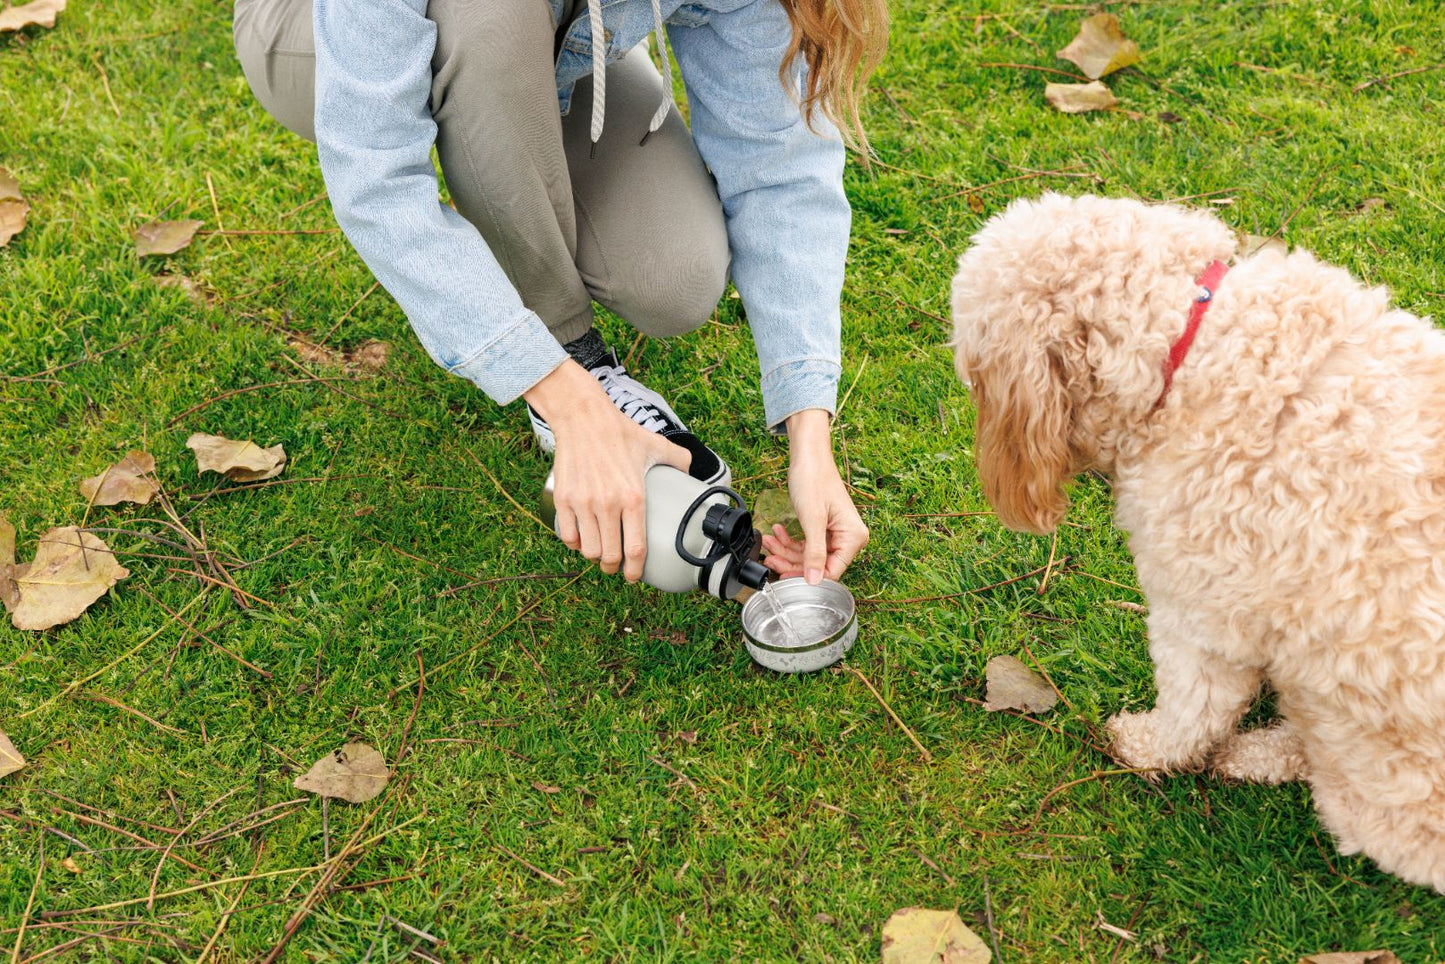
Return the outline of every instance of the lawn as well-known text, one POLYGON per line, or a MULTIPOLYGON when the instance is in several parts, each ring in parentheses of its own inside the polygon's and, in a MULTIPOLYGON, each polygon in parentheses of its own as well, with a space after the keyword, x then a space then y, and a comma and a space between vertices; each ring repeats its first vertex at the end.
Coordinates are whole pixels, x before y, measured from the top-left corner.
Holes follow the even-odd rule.
MULTIPOLYGON (((415 950, 449 960, 877 960, 883 922, 904 905, 954 909, 1008 961, 1291 961, 1315 951, 1390 948, 1409 964, 1445 959, 1445 899, 1336 854, 1302 787, 1244 788, 1190 775, 1152 786, 1098 752, 1100 722, 1153 699, 1139 595, 1105 482, 1085 479, 1057 541, 1005 532, 986 514, 970 456, 972 411, 945 349, 948 277, 971 232, 1012 198, 1054 189, 1162 199, 1192 197, 1240 229, 1310 247, 1424 315, 1445 310, 1445 70, 1367 81, 1438 64, 1445 46, 1445 14, 1437 4, 1359 0, 1112 3, 1144 60, 1110 79, 1120 110, 1068 117, 1046 106, 1042 88, 1088 7, 1070 4, 897 0, 893 46, 866 109, 879 164, 849 169, 854 235, 845 300, 845 399, 835 438, 874 541, 847 579, 863 606, 849 671, 784 678, 753 667, 741 645, 736 606, 627 586, 588 567, 529 517, 548 469, 519 406, 501 409, 426 358, 401 313, 334 229, 312 147, 285 132, 253 102, 231 50, 228 3, 74 0, 54 30, 0 37, 0 162, 17 176, 32 206, 29 226, 0 253, 0 507, 18 527, 22 559, 48 527, 78 524, 163 534, 155 507, 87 508, 75 485, 135 447, 153 452, 176 512, 224 558, 250 600, 198 580, 152 541, 107 535, 132 575, 75 623, 39 634, 0 625, 0 723, 31 764, 0 781, 0 948, 23 959, 196 960, 259 960, 307 905, 282 960, 401 961, 415 950), (286 446, 286 484, 216 494, 183 444, 194 430, 286 446), (371 803, 322 805, 291 784, 315 760, 351 739, 375 745, 395 766, 389 789, 371 803), (1046 669, 1066 700, 1039 720, 982 710, 983 666, 1004 653, 1046 669), (194 218, 213 231, 171 258, 138 260, 130 232, 153 218, 194 218), (305 345, 346 352, 376 338, 391 348, 376 372, 305 345), (864 676, 928 751, 925 757, 856 674, 864 676)), ((605 323, 622 352, 730 462, 745 496, 783 483, 785 447, 764 431, 755 359, 738 300, 727 298, 704 330, 670 343, 637 342, 617 319, 605 323)))

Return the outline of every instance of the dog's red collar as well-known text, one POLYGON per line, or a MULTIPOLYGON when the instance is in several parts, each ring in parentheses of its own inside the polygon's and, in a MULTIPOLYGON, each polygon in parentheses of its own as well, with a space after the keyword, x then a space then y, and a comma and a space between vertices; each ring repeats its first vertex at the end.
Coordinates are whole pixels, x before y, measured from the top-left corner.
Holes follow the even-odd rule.
POLYGON ((1206 269, 1197 282, 1203 290, 1192 306, 1186 329, 1178 341, 1173 344, 1163 366, 1164 387, 1154 408, 1160 408, 1171 386, 1173 376, 1184 360, 1194 339, 1203 316, 1211 304, 1217 287, 1230 268, 1222 262, 1214 261, 1206 269))

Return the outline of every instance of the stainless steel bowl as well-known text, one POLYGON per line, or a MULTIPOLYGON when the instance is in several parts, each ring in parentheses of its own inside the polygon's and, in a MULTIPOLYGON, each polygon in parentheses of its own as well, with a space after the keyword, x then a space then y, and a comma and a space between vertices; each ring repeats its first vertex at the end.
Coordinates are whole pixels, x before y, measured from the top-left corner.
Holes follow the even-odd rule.
POLYGON ((851 593, 837 581, 825 580, 817 585, 810 585, 800 577, 773 583, 768 589, 753 594, 742 607, 742 624, 747 650, 756 663, 777 672, 796 673, 817 671, 840 661, 854 643, 857 635, 856 606, 851 593))

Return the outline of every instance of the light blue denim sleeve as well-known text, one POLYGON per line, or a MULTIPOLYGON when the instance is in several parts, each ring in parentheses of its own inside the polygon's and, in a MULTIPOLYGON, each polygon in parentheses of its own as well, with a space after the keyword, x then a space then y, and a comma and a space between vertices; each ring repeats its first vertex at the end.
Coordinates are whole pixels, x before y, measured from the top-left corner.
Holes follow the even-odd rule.
POLYGON ((716 178, 726 217, 732 257, 732 278, 745 306, 759 360, 766 421, 776 431, 792 413, 813 407, 835 412, 840 368, 841 295, 852 214, 842 185, 845 149, 834 128, 820 115, 815 121, 816 132, 802 119, 799 104, 779 80, 779 67, 791 36, 790 22, 780 0, 754 0, 731 11, 713 13, 704 26, 672 26, 668 32, 685 81, 695 142, 716 178))
POLYGON ((337 221, 371 271, 402 307, 427 352, 442 367, 475 383, 500 404, 510 402, 550 373, 568 356, 540 318, 526 307, 477 229, 441 201, 431 155, 437 131, 429 106, 436 26, 424 16, 428 0, 314 0, 316 55, 315 124, 321 169, 337 221))

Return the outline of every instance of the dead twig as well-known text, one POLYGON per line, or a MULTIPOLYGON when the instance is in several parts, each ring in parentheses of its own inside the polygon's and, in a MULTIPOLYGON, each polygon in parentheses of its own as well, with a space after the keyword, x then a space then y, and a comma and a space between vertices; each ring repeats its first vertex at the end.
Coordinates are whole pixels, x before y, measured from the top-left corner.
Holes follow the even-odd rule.
POLYGON ((451 587, 433 595, 431 599, 445 598, 467 590, 495 584, 516 581, 545 580, 564 578, 574 578, 582 575, 578 570, 559 573, 532 573, 490 578, 451 587))
POLYGON ((1041 800, 1033 818, 1027 826, 1030 830, 1041 821, 1047 804, 1057 795, 1078 785, 1114 776, 1150 773, 1157 772, 1156 768, 1119 768, 1107 770, 1094 770, 1087 776, 1063 783, 1050 790, 1041 800))
POLYGON ((892 719, 903 731, 918 750, 926 764, 932 764, 933 760, 931 754, 921 743, 913 732, 901 719, 881 695, 871 682, 856 668, 844 665, 844 669, 854 674, 868 689, 892 719))
POLYGON ((86 698, 109 705, 135 716, 160 729, 181 736, 190 736, 187 732, 167 725, 160 722, 140 711, 133 708, 114 698, 95 692, 85 694, 86 698))
POLYGON ((1004 62, 990 62, 977 64, 980 68, 1001 69, 1015 69, 1047 73, 1065 77, 1077 82, 1088 83, 1091 79, 1082 74, 1044 66, 1004 62))
POLYGON ((166 862, 178 842, 210 812, 226 799, 238 792, 241 788, 237 787, 219 797, 201 810, 197 814, 182 830, 180 834, 173 837, 167 845, 160 858, 154 871, 146 905, 147 911, 153 911, 155 896, 158 886, 159 878, 166 862))
POLYGON ((985 872, 983 879, 985 902, 985 918, 993 951, 993 959, 1001 964, 1003 960, 998 940, 997 929, 995 924, 991 901, 991 891, 988 877, 985 872))
POLYGON ((1056 528, 1051 539, 1049 556, 1044 571, 1043 576, 1036 590, 1036 594, 1041 596, 1045 593, 1048 582, 1054 565, 1058 543, 1058 531, 1056 528))
POLYGON ((380 282, 376 281, 361 297, 356 300, 325 334, 315 347, 323 349, 329 339, 336 331, 368 297, 380 287, 380 282))
MULTIPOLYGON (((879 605, 899 605, 943 601, 978 594, 1002 587, 1039 575, 1047 570, 1049 566, 1043 566, 1015 577, 988 585, 955 593, 926 597, 915 597, 903 599, 859 599, 858 604, 879 605)), ((1068 565, 1072 557, 1066 557, 1058 563, 1061 571, 1068 565)))
POLYGON ((40 854, 39 863, 26 906, 21 918, 10 960, 12 964, 16 964, 20 959, 20 955, 26 930, 40 884, 46 868, 44 837, 40 838, 40 854))
POLYGON ((40 381, 50 381, 49 376, 76 366, 97 360, 102 357, 130 346, 146 336, 142 333, 109 348, 93 354, 87 349, 86 354, 80 358, 27 376, 0 375, 7 382, 18 383, 40 381))
POLYGON ((1358 93, 1372 86, 1381 85, 1402 77, 1438 70, 1445 69, 1445 63, 1439 63, 1410 69, 1374 78, 1364 82, 1352 88, 1352 93, 1358 93))
MULTIPOLYGON (((304 898, 300 907, 293 913, 284 926, 282 935, 263 960, 261 964, 274 964, 298 929, 328 892, 331 883, 348 858, 365 847, 367 842, 358 843, 362 835, 382 808, 379 804, 369 814, 343 846, 342 850, 328 863, 321 865, 324 869, 321 877, 304 898)), ((419 819, 419 815, 382 833, 377 839, 419 819)))
MULTIPOLYGON (((25 719, 44 710, 110 670, 142 649, 160 635, 171 624, 169 619, 138 644, 90 675, 70 683, 59 693, 32 709, 19 715, 17 719, 25 719)), ((192 601, 185 606, 172 618, 177 619, 204 598, 206 590, 202 590, 192 601)))
POLYGON ((560 888, 566 889, 566 883, 558 877, 543 870, 494 840, 493 846, 516 861, 542 879, 560 888))
POLYGON ((656 757, 648 757, 649 761, 675 775, 697 794, 703 793, 701 789, 692 779, 682 772, 664 761, 656 757))
MULTIPOLYGON (((222 915, 217 925, 196 961, 195 964, 205 964, 206 960, 219 941, 239 903, 249 888, 251 881, 247 880, 243 882, 241 887, 227 909, 222 915)), ((261 859, 264 844, 256 848, 252 871, 254 873, 261 859)))
POLYGON ((165 423, 165 428, 170 428, 189 415, 193 414, 219 401, 247 393, 300 384, 306 384, 316 381, 321 381, 321 377, 302 378, 290 379, 267 383, 242 387, 226 391, 205 400, 186 409, 165 423))

